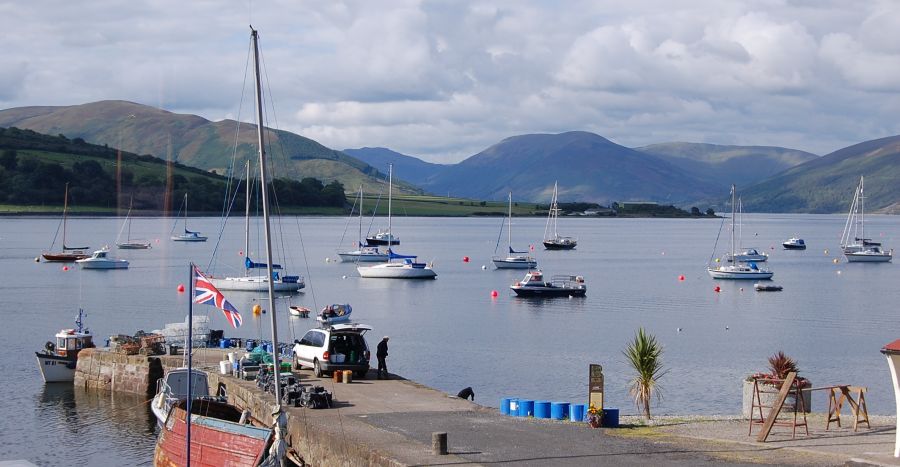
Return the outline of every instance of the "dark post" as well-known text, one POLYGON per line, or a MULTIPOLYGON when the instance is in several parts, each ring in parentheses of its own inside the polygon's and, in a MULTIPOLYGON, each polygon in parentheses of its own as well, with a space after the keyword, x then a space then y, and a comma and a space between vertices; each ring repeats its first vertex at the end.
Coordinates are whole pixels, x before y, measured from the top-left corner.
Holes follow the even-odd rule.
POLYGON ((445 455, 448 453, 447 442, 447 432, 432 432, 432 448, 433 454, 438 455, 445 455))

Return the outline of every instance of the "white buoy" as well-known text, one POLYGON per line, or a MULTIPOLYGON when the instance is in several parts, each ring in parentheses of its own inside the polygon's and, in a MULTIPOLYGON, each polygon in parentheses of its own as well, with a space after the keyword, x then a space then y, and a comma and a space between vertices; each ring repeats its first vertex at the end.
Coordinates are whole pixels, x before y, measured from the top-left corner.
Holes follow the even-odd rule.
POLYGON ((35 257, 35 262, 40 262, 40 257, 38 256, 39 257, 35 257))
POLYGON ((481 268, 482 270, 486 270, 486 268, 487 270, 486 265, 482 265, 481 268))
POLYGON ((725 326, 725 329, 726 331, 730 329, 729 328, 728 326, 725 326))
POLYGON ((342 279, 346 279, 347 277, 348 276, 344 275, 343 274, 342 279))
POLYGON ((680 328, 679 326, 676 330, 678 331, 676 332, 681 332, 682 330, 681 326, 680 328))
POLYGON ((329 263, 330 262, 330 258, 328 257, 326 257, 325 260, 326 263, 329 263))

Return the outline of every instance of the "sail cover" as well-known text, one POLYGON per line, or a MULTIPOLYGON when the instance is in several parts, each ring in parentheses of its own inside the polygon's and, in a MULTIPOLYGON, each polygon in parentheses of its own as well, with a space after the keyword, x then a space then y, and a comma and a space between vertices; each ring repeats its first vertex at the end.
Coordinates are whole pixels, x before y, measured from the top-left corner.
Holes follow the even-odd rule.
POLYGON ((403 255, 394 253, 392 249, 388 249, 389 258, 392 259, 414 259, 418 257, 415 255, 403 255))
MULTIPOLYGON (((251 260, 248 255, 245 259, 245 269, 265 268, 267 267, 267 263, 256 263, 251 260)), ((277 264, 272 264, 273 269, 282 269, 282 266, 277 264)))

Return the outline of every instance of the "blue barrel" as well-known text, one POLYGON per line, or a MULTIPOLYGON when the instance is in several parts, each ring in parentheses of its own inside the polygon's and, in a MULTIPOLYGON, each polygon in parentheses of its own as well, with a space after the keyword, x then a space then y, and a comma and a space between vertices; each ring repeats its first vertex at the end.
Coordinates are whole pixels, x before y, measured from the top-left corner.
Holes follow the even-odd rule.
POLYGON ((220 348, 225 349, 230 347, 230 339, 226 338, 221 338, 219 344, 220 344, 220 348))
POLYGON ((569 414, 570 404, 567 402, 552 402, 550 410, 550 418, 557 420, 564 420, 568 418, 569 414))
POLYGON ((504 415, 509 415, 510 413, 510 408, 509 406, 511 398, 503 398, 501 399, 500 408, 500 413, 504 415))
POLYGON ((548 401, 534 401, 534 417, 536 418, 549 419, 551 416, 551 403, 548 401))
POLYGON ((509 401, 508 410, 508 414, 511 416, 516 416, 518 415, 518 411, 519 399, 517 398, 510 398, 509 401))
POLYGON ((569 413, 570 421, 577 422, 585 422, 586 404, 571 404, 569 413))
POLYGON ((518 406, 517 415, 520 417, 526 417, 534 415, 534 400, 518 400, 518 406))
POLYGON ((619 428, 619 408, 604 408, 602 420, 602 426, 609 428, 619 428))
POLYGON ((247 339, 245 343, 245 347, 246 351, 251 352, 252 352, 256 345, 256 341, 253 339, 247 339))

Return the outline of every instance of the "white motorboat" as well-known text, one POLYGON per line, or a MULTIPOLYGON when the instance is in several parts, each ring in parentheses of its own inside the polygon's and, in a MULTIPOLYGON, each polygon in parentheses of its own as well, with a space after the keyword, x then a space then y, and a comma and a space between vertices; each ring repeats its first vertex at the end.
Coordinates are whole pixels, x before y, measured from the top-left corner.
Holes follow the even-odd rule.
POLYGON ((577 245, 577 239, 573 237, 563 236, 559 235, 557 228, 559 214, 560 210, 558 206, 558 183, 555 183, 547 222, 545 229, 543 244, 546 250, 567 250, 574 249, 577 245), (552 225, 552 235, 549 235, 551 223, 552 225))
POLYGON ((104 248, 93 252, 93 254, 88 258, 76 260, 75 262, 80 265, 82 269, 127 269, 129 266, 129 260, 113 258, 109 256, 109 249, 105 247, 104 248))
POLYGON ((187 242, 203 242, 207 241, 208 237, 202 235, 198 232, 190 231, 187 227, 187 207, 188 195, 186 192, 183 200, 184 216, 184 230, 182 234, 174 235, 170 237, 172 241, 187 242))
MULTIPOLYGON (((387 262, 389 259, 388 254, 380 251, 377 246, 370 246, 364 245, 357 240, 357 249, 350 251, 337 251, 342 262, 352 262, 356 263, 363 262, 387 262)), ((362 240, 363 200, 363 188, 360 184, 358 198, 359 220, 359 229, 358 238, 362 240)), ((353 212, 351 209, 351 217, 353 212)))
POLYGON ((334 304, 324 307, 323 309, 315 319, 320 323, 330 325, 330 324, 341 323, 350 321, 350 316, 352 312, 352 307, 348 304, 334 304))
POLYGON ((796 237, 793 237, 782 243, 783 249, 794 250, 806 250, 806 245, 804 240, 796 237))
POLYGON ((735 259, 738 262, 766 262, 769 256, 764 252, 760 252, 757 248, 746 248, 739 253, 732 257, 730 253, 725 254, 725 258, 726 262, 734 262, 735 259))
POLYGON ((82 326, 83 310, 79 309, 79 313, 76 322, 76 329, 63 329, 55 335, 56 342, 48 341, 45 345, 44 350, 36 352, 37 360, 42 377, 45 383, 62 382, 72 382, 74 378, 78 355, 82 349, 95 347, 92 338, 92 333, 82 326))
POLYGON ((882 247, 880 242, 876 242, 869 238, 866 238, 865 231, 864 200, 864 177, 861 176, 859 185, 856 189, 841 239, 841 248, 848 262, 891 262, 893 250, 885 251, 882 247))
POLYGON ((129 209, 122 227, 117 238, 116 243, 117 248, 122 249, 151 249, 151 242, 144 240, 131 240, 131 215, 133 202, 130 202, 129 209), (123 232, 127 229, 126 241, 120 241, 123 232))
MULTIPOLYGON (((750 261, 746 263, 741 263, 740 261, 714 267, 708 265, 708 274, 714 279, 737 280, 764 280, 771 279, 775 273, 766 269, 760 269, 756 262, 750 261)), ((732 202, 731 231, 731 238, 730 258, 736 258, 735 249, 735 223, 736 192, 735 187, 733 184, 731 188, 732 202)))
MULTIPOLYGON (((497 255, 492 257, 492 262, 497 269, 532 269, 537 267, 537 261, 531 256, 524 252, 515 251, 511 245, 511 231, 512 209, 512 198, 510 192, 508 197, 509 201, 508 216, 508 254, 506 257, 497 255)), ((500 242, 498 238, 498 244, 495 248, 495 253, 500 242)), ((502 223, 500 235, 502 235, 502 223)))
POLYGON ((517 296, 528 297, 564 297, 568 296, 577 297, 582 297, 586 295, 586 285, 583 277, 570 275, 556 275, 552 276, 550 281, 545 281, 541 271, 532 271, 527 273, 523 280, 512 285, 509 287, 517 296))
POLYGON ((391 262, 383 263, 370 266, 358 266, 357 270, 361 277, 368 278, 414 279, 432 279, 436 278, 437 274, 431 267, 424 263, 415 262, 416 256, 399 255, 394 253, 389 248, 388 252, 391 262), (399 258, 402 261, 392 261, 399 258))
POLYGON ((209 396, 208 375, 203 371, 184 367, 169 370, 165 376, 157 381, 157 391, 151 402, 151 409, 157 420, 157 425, 162 429, 173 406, 187 399, 188 391, 188 374, 193 375, 191 386, 192 399, 200 398, 209 396))

